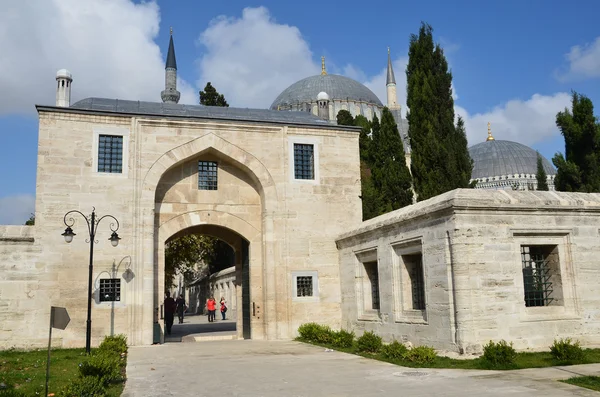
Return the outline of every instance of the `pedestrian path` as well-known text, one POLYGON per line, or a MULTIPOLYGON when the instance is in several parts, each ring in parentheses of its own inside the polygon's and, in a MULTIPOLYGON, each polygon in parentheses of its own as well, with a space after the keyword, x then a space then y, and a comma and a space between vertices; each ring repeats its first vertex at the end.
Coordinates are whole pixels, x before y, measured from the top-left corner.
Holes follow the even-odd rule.
POLYGON ((184 323, 179 325, 177 317, 173 326, 171 335, 165 335, 165 343, 180 342, 197 342, 209 340, 230 340, 236 338, 236 322, 231 318, 235 318, 235 312, 227 312, 231 315, 225 320, 220 320, 221 316, 214 322, 208 322, 207 315, 192 315, 184 317, 184 323))

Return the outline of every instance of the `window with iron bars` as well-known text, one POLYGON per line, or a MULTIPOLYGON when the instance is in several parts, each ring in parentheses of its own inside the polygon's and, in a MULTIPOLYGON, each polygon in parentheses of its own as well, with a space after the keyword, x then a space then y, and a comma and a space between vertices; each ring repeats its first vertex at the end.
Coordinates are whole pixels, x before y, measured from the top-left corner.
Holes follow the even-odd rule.
POLYGON ((300 144, 294 143, 294 173, 295 179, 312 180, 314 179, 314 146, 311 144, 300 144))
POLYGON ((412 305, 412 310, 425 310, 425 294, 423 270, 422 254, 414 254, 412 255, 405 255, 403 259, 406 266, 406 269, 409 276, 411 285, 412 305))
POLYGON ((313 297, 313 276, 296 276, 296 293, 297 297, 313 297))
POLYGON ((379 293, 378 272, 377 261, 370 262, 364 263, 365 272, 368 278, 370 284, 371 302, 371 309, 376 310, 380 310, 380 298, 379 293))
POLYGON ((217 174, 218 166, 217 162, 209 161, 198 161, 198 190, 217 190, 217 174))
POLYGON ((113 173, 122 173, 123 159, 123 136, 107 135, 99 135, 98 156, 98 172, 113 173))
POLYGON ((553 267, 551 263, 551 257, 557 248, 554 246, 521 246, 522 267, 524 287, 524 299, 526 307, 530 307, 549 306, 554 300, 553 293, 554 291, 552 279, 556 276, 553 272, 553 267))
POLYGON ((121 287, 119 278, 112 278, 110 279, 100 279, 99 297, 101 302, 120 301, 121 287))

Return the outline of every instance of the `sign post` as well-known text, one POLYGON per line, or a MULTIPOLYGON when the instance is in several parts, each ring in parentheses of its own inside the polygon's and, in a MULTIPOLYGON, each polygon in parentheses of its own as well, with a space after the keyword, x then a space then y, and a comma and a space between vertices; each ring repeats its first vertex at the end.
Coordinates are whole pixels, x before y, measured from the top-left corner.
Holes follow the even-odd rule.
POLYGON ((51 336, 52 338, 52 328, 55 328, 63 330, 65 329, 70 321, 70 318, 66 309, 61 307, 56 307, 52 306, 50 315, 49 338, 48 346, 47 365, 46 373, 45 392, 45 397, 49 396, 48 395, 48 387, 50 368, 51 336))

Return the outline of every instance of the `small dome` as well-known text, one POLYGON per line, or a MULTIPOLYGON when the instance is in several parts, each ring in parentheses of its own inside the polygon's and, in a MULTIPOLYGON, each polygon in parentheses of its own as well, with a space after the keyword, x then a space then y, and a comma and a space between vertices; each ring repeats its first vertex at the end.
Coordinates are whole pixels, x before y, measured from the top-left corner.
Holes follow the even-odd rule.
MULTIPOLYGON (((490 140, 471 146, 469 150, 470 155, 473 160, 473 169, 471 179, 475 180, 478 179, 509 175, 536 175, 537 171, 537 152, 528 146, 516 142, 500 140, 490 140)), ((555 175, 556 171, 552 164, 542 156, 542 164, 547 175, 555 175)))
POLYGON ((56 77, 59 78, 65 78, 72 79, 72 74, 66 69, 61 69, 57 71, 56 77))
POLYGON ((326 92, 320 91, 317 96, 317 100, 328 100, 330 99, 328 94, 326 92))

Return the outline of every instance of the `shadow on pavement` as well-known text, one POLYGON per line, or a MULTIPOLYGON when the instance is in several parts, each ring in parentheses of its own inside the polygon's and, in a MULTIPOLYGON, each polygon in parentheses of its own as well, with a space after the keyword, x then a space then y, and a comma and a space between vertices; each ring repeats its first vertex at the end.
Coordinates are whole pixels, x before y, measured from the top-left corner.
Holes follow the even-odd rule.
POLYGON ((214 322, 208 322, 206 315, 192 315, 184 317, 184 324, 178 324, 178 320, 176 316, 174 326, 173 324, 171 335, 165 335, 165 343, 174 342, 180 342, 185 341, 184 338, 189 337, 200 336, 208 334, 213 335, 218 335, 220 334, 227 335, 236 333, 236 323, 234 320, 228 319, 224 321, 218 319, 214 322))

